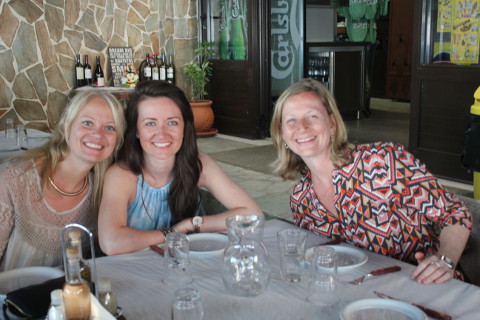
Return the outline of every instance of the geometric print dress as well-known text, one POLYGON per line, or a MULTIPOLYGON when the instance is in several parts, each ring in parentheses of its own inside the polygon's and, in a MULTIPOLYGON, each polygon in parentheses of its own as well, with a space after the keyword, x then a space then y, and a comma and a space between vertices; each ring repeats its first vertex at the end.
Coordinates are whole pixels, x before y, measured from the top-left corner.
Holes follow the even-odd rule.
POLYGON ((387 142, 379 142, 370 144, 358 145, 352 152, 352 161, 332 171, 332 177, 335 193, 334 204, 338 218, 329 214, 317 197, 314 190, 310 171, 295 185, 290 200, 290 204, 294 221, 297 226, 302 227, 331 238, 341 238, 348 243, 384 255, 412 263, 417 264, 414 253, 419 252, 431 255, 437 251, 439 244, 439 235, 442 228, 452 225, 460 225, 468 229, 472 229, 472 215, 466 206, 454 195, 441 186, 436 177, 429 172, 426 167, 401 145, 387 142))

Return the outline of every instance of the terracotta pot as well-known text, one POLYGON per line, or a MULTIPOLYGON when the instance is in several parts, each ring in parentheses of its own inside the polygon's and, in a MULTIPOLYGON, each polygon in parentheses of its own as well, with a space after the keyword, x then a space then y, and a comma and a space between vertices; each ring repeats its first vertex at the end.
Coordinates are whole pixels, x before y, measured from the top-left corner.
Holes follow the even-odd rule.
POLYGON ((212 108, 211 108, 213 101, 209 100, 191 100, 190 103, 194 117, 194 124, 197 135, 201 136, 214 134, 219 131, 215 129, 211 129, 214 122, 214 114, 212 108))

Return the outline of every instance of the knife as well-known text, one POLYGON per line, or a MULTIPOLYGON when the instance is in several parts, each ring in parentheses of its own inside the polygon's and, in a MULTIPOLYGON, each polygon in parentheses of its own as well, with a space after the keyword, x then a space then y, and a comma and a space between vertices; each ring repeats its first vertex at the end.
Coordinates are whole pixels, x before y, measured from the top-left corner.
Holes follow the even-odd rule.
MULTIPOLYGON (((413 303, 409 303, 412 305, 420 309, 428 316, 435 319, 442 320, 451 320, 452 318, 450 315, 434 310, 431 309, 418 304, 413 303)), ((403 300, 398 299, 376 291, 373 292, 378 296, 382 298, 385 298, 393 300, 401 301, 403 300)))

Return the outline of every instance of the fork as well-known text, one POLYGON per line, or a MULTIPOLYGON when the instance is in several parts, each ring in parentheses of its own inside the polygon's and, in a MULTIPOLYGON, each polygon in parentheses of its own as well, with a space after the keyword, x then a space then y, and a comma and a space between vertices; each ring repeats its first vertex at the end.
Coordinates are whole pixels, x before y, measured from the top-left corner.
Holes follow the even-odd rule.
POLYGON ((386 268, 376 270, 369 272, 369 273, 349 282, 350 284, 359 285, 363 283, 366 280, 370 278, 375 276, 387 274, 388 273, 397 272, 401 270, 401 266, 394 266, 386 268))

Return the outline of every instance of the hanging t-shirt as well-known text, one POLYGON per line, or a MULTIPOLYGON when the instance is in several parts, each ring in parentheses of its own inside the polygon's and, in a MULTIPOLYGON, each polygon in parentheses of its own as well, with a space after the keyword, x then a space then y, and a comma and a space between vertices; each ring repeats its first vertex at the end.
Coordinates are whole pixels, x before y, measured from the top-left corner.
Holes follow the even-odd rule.
POLYGON ((378 0, 378 4, 379 8, 378 7, 379 15, 382 16, 386 16, 388 14, 388 10, 389 0, 378 0))
POLYGON ((354 19, 352 20, 357 20, 363 18, 365 15, 367 7, 367 1, 369 0, 349 0, 349 10, 350 16, 354 19))
POLYGON ((350 39, 355 42, 360 42, 365 41, 367 34, 369 30, 369 21, 364 19, 359 19, 357 20, 347 21, 346 27, 347 31, 347 33, 350 39))
POLYGON ((374 20, 369 20, 368 23, 368 30, 367 34, 365 38, 365 41, 373 43, 377 42, 376 41, 377 34, 376 21, 374 20))
POLYGON ((369 20, 373 20, 378 18, 379 16, 378 4, 378 0, 365 0, 367 1, 365 14, 364 17, 369 20))

